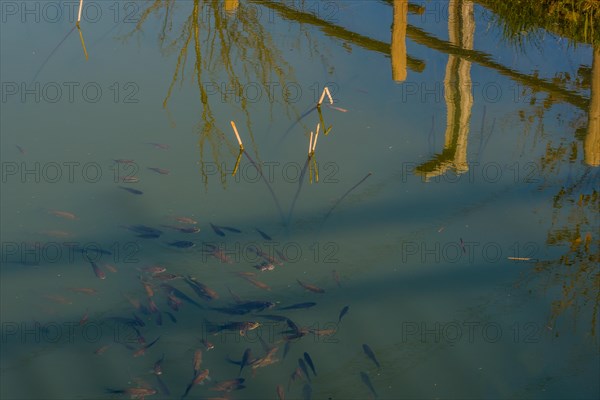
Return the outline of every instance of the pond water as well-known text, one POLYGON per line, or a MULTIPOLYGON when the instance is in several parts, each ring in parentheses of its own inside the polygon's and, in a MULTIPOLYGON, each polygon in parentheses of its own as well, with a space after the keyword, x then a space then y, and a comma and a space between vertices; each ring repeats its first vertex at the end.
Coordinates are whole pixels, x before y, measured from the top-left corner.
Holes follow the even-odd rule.
POLYGON ((79 2, 2 2, 1 225, 1 398, 11 399, 182 398, 212 398, 249 399, 284 398, 345 399, 386 398, 595 398, 600 397, 598 335, 599 284, 600 49, 543 31, 518 45, 505 38, 498 17, 476 2, 458 0, 415 3, 376 1, 85 1, 79 28, 75 26, 79 2), (333 98, 316 107, 326 86, 333 98), (231 122, 235 123, 245 150, 241 153, 231 122))

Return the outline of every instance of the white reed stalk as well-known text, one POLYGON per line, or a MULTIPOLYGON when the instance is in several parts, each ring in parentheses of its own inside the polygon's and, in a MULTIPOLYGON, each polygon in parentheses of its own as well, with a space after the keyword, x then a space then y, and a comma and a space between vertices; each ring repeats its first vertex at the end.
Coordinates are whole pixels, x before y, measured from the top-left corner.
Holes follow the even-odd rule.
POLYGON ((312 153, 314 153, 316 148, 317 141, 319 134, 320 127, 320 123, 317 124, 316 132, 314 140, 312 147, 312 153))
POLYGON ((326 86, 323 90, 323 91, 317 104, 317 106, 320 106, 322 103, 324 99, 325 94, 327 90, 327 88, 326 86))
POLYGON ((81 19, 83 4, 83 0, 80 0, 79 7, 78 15, 78 19, 77 22, 79 23, 81 19))
POLYGON ((324 91, 326 91, 328 97, 331 105, 332 104, 334 103, 334 102, 329 90, 327 86, 326 88, 325 86, 324 91))
POLYGON ((243 150, 244 148, 243 144, 240 137, 236 126, 234 121, 231 121, 231 125, 236 136, 240 149, 243 150))

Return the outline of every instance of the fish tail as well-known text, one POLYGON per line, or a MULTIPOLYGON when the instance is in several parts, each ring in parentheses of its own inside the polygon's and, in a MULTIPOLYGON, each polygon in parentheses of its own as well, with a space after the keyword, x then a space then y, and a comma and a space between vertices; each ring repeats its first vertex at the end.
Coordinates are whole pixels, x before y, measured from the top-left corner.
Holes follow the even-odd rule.
POLYGON ((120 390, 116 389, 107 388, 106 391, 107 393, 116 394, 121 394, 125 393, 125 390, 121 389, 120 390))

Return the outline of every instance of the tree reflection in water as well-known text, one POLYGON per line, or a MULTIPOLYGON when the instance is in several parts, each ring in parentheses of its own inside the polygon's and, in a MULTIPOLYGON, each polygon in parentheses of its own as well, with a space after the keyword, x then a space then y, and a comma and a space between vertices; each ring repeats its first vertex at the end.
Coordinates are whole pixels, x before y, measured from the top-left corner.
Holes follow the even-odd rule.
MULTIPOLYGON (((600 157, 600 150, 598 122, 600 118, 600 52, 597 47, 594 51, 591 75, 590 90, 591 98, 589 112, 577 115, 566 125, 574 131, 556 144, 548 139, 545 151, 539 162, 543 181, 553 186, 557 176, 562 177, 561 169, 568 168, 574 171, 576 178, 561 183, 559 191, 552 198, 553 213, 546 240, 546 246, 565 248, 563 253, 556 258, 538 262, 535 266, 535 275, 529 275, 529 279, 548 278, 542 280, 544 290, 552 290, 560 286, 560 295, 553 300, 549 319, 549 327, 553 329, 556 335, 560 334, 558 319, 573 318, 574 329, 578 327, 578 323, 584 323, 589 336, 596 338, 598 327, 598 317, 600 309, 600 240, 598 229, 600 225, 600 196, 598 191, 600 179, 599 161, 600 157), (587 118, 587 128, 583 126, 587 118)), ((544 100, 543 104, 534 108, 533 115, 528 117, 524 111, 520 112, 521 121, 536 131, 536 140, 544 135, 544 115, 552 103, 544 100)))
MULTIPOLYGON (((184 85, 187 61, 192 61, 194 66, 192 79, 198 87, 201 109, 198 127, 201 170, 205 186, 208 178, 205 167, 206 152, 210 151, 211 159, 207 161, 214 164, 223 178, 226 172, 222 169, 221 154, 225 147, 232 156, 236 154, 238 147, 228 130, 221 129, 222 121, 217 122, 212 108, 215 101, 225 99, 231 104, 238 104, 245 117, 245 123, 252 148, 258 158, 248 97, 245 88, 248 83, 259 85, 261 92, 269 96, 272 120, 272 107, 275 102, 271 89, 275 84, 285 88, 285 82, 293 79, 293 69, 287 62, 274 42, 270 32, 264 28, 257 6, 248 6, 236 0, 197 0, 181 2, 174 0, 155 0, 147 6, 135 28, 128 36, 138 33, 152 15, 162 18, 162 28, 158 38, 161 50, 166 53, 177 52, 177 59, 169 88, 163 101, 163 106, 166 110, 177 83, 184 85), (174 21, 175 6, 192 7, 182 25, 178 26, 174 21)), ((290 107, 284 107, 289 116, 290 107)), ((177 13, 184 12, 178 8, 177 13)))

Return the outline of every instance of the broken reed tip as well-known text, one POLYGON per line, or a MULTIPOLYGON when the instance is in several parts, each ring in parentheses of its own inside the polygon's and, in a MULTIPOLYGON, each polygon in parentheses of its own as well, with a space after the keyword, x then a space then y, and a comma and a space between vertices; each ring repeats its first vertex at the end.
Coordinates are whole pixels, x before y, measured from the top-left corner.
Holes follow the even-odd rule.
POLYGON ((240 149, 241 150, 245 149, 244 148, 243 144, 240 137, 236 126, 234 121, 230 121, 233 129, 234 133, 236 136, 240 149))
POLYGON ((79 7, 77 23, 78 25, 81 19, 83 4, 83 0, 80 0, 79 7))
POLYGON ((310 157, 312 153, 313 145, 313 133, 311 130, 310 136, 308 152, 308 156, 310 157))
POLYGON ((324 91, 326 91, 328 97, 331 105, 333 105, 333 99, 327 86, 326 88, 325 86, 324 91))
POLYGON ((333 99, 329 90, 327 86, 325 86, 322 93, 320 98, 317 104, 317 107, 320 107, 324 99, 325 94, 327 94, 330 104, 334 104, 333 99))

